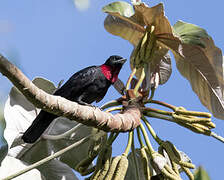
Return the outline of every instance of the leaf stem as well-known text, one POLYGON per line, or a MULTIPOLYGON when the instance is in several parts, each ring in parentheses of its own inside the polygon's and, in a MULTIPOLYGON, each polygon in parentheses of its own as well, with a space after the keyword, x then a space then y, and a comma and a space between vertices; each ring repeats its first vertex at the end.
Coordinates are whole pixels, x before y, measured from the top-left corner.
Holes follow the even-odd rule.
POLYGON ((142 116, 142 119, 143 121, 146 125, 148 129, 152 136, 159 145, 161 145, 163 141, 159 138, 150 124, 145 117, 146 116, 142 116))
POLYGON ((172 122, 177 122, 170 116, 169 116, 157 113, 158 112, 145 112, 144 115, 150 117, 152 117, 165 120, 172 122))
POLYGON ((133 155, 134 162, 137 178, 137 180, 140 180, 140 176, 138 167, 139 167, 137 158, 136 153, 134 142, 134 130, 133 132, 133 137, 132 141, 131 148, 133 155))
POLYGON ((155 151, 154 150, 151 144, 146 131, 142 123, 140 124, 140 128, 142 132, 144 138, 149 151, 151 155, 153 155, 151 154, 155 151))
POLYGON ((106 112, 110 112, 120 110, 123 108, 121 107, 115 106, 117 107, 113 107, 107 110, 106 111, 106 112))
POLYGON ((122 154, 127 157, 131 147, 133 136, 133 131, 132 131, 130 132, 129 133, 128 144, 127 145, 124 153, 122 154))
POLYGON ((116 100, 111 100, 113 101, 110 101, 101 106, 100 109, 104 110, 104 109, 115 106, 121 105, 121 103, 116 100))
POLYGON ((168 108, 172 109, 174 112, 176 110, 176 106, 174 106, 164 102, 156 100, 147 100, 143 103, 147 104, 145 103, 151 103, 161 105, 168 108))
POLYGON ((144 146, 144 145, 140 132, 140 127, 137 127, 137 134, 138 140, 141 146, 142 149, 144 146))
POLYGON ((166 111, 158 109, 146 107, 147 108, 143 108, 144 111, 153 112, 154 112, 165 115, 172 116, 173 112, 166 111))

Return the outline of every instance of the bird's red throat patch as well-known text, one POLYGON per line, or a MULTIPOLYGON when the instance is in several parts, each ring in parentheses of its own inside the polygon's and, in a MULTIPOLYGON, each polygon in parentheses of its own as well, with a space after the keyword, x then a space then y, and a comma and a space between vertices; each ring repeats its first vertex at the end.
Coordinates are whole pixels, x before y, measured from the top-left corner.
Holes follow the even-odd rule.
POLYGON ((107 79, 113 83, 117 81, 119 72, 120 70, 121 69, 117 68, 114 69, 109 66, 103 64, 102 66, 101 64, 101 70, 104 75, 107 79))

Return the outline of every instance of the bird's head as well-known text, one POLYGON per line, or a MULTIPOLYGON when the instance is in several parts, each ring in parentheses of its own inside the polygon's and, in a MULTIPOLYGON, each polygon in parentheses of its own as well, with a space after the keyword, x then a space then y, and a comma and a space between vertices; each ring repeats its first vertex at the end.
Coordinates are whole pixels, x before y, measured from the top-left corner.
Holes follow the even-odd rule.
POLYGON ((111 56, 105 61, 107 62, 103 63, 108 66, 109 66, 114 69, 115 68, 116 69, 117 68, 121 68, 126 61, 127 60, 123 58, 123 57, 115 55, 111 56))
POLYGON ((123 65, 126 61, 127 60, 123 58, 123 57, 115 55, 112 56, 111 55, 101 67, 102 72, 107 79, 113 83, 118 79, 118 75, 123 65))

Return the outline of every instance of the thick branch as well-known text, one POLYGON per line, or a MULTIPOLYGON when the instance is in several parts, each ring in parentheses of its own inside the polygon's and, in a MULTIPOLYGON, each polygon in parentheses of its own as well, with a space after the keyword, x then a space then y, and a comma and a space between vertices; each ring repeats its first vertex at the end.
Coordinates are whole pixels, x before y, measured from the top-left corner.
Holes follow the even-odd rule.
POLYGON ((54 96, 47 93, 35 86, 17 67, 12 64, 4 57, 0 54, 0 72, 10 80, 30 102, 34 104, 38 108, 40 108, 48 112, 55 114, 59 116, 63 116, 76 121, 83 124, 96 127, 105 131, 109 131, 122 132, 129 131, 137 127, 140 123, 141 112, 140 112, 138 107, 134 105, 130 105, 125 109, 123 113, 119 113, 114 115, 104 112, 97 108, 79 105, 78 103, 70 101, 64 98, 58 96, 54 96))

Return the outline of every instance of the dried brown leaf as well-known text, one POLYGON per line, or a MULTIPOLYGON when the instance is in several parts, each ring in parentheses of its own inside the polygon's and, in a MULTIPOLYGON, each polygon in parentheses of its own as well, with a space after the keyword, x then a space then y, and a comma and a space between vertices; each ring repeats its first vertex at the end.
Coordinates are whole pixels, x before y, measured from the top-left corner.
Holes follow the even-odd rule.
POLYGON ((224 85, 223 72, 223 59, 221 50, 217 47, 215 45, 211 37, 207 33, 206 31, 199 27, 194 25, 182 22, 178 22, 174 27, 176 31, 176 34, 180 37, 169 35, 161 35, 158 41, 162 43, 166 48, 170 48, 174 54, 176 61, 177 67, 181 74, 186 78, 187 78, 191 85, 193 90, 197 95, 204 106, 217 118, 224 119, 224 108, 223 89, 224 85))

